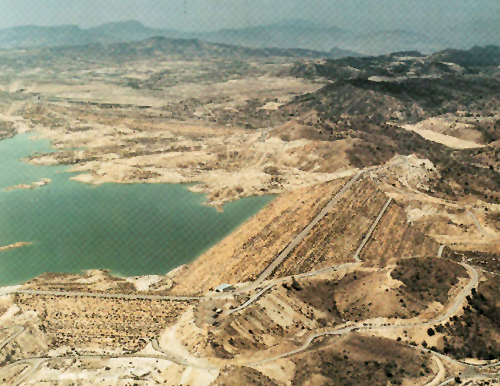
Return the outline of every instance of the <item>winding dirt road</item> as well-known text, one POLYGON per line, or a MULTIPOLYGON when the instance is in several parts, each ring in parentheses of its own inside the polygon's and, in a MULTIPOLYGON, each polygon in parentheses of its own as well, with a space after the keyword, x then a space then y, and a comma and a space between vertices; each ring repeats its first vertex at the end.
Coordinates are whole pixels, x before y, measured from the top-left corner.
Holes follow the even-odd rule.
POLYGON ((25 327, 23 326, 15 325, 10 328, 6 328, 0 329, 0 331, 3 331, 11 329, 17 330, 16 331, 2 342, 0 342, 0 351, 11 342, 14 340, 25 331, 25 327))
POLYGON ((446 371, 442 362, 437 356, 432 356, 435 361, 438 367, 438 372, 433 380, 425 385, 426 386, 438 386, 441 381, 445 376, 446 375, 446 371))
MULTIPOLYGON (((466 263, 462 263, 469 273, 470 281, 447 309, 446 313, 428 322, 388 325, 375 324, 367 320, 356 324, 344 325, 332 330, 319 332, 309 336, 301 347, 286 353, 255 362, 250 361, 243 365, 250 366, 260 365, 307 350, 314 340, 320 337, 329 336, 339 336, 356 331, 399 329, 414 327, 432 326, 442 323, 456 314, 473 288, 477 286, 479 278, 477 271, 466 263)), ((3 369, 20 364, 27 364, 29 367, 13 386, 18 386, 32 375, 47 361, 71 359, 100 359, 123 358, 146 358, 170 361, 185 366, 208 370, 216 370, 224 366, 207 363, 194 363, 186 358, 170 353, 159 345, 158 341, 154 338, 151 342, 153 348, 162 355, 142 355, 138 354, 109 356, 104 355, 70 356, 65 356, 49 358, 36 358, 20 360, 11 364, 3 369)), ((258 287, 278 266, 323 217, 336 205, 342 196, 360 177, 366 171, 360 171, 343 187, 320 213, 288 246, 268 267, 252 285, 243 289, 248 292, 258 287)), ((196 297, 141 295, 95 293, 24 290, 14 289, 9 293, 26 293, 30 294, 95 297, 124 299, 173 300, 183 301, 231 298, 235 293, 223 294, 216 294, 212 296, 196 297)), ((393 200, 389 199, 370 229, 353 257, 356 262, 341 266, 325 268, 321 270, 300 275, 305 277, 360 263, 359 255, 390 204, 393 200)), ((254 302, 275 285, 285 279, 281 278, 271 282, 239 307, 235 309, 230 313, 240 311, 254 302)), ((18 337, 25 329, 21 326, 16 326, 17 331, 0 344, 0 350, 18 337)), ((442 379, 441 364, 439 374, 428 386, 434 386, 438 380, 442 379)), ((438 362, 441 354, 433 353, 438 362)), ((499 365, 493 363, 491 367, 499 365)), ((237 293, 243 293, 242 289, 237 293)), ((444 357, 450 360, 453 358, 444 357)))

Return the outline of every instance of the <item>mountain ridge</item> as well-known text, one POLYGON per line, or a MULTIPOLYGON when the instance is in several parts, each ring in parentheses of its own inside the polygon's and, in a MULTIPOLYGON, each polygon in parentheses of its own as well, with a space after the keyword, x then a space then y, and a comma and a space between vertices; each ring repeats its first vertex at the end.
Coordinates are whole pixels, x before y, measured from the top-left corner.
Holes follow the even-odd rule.
MULTIPOLYGON (((353 53, 365 55, 378 55, 398 51, 418 50, 427 53, 440 51, 448 47, 465 48, 449 37, 457 34, 456 28, 444 34, 428 34, 407 29, 379 30, 361 33, 301 19, 297 20, 288 20, 266 25, 249 26, 235 29, 226 28, 203 32, 192 32, 148 27, 139 21, 133 20, 106 23, 90 28, 83 28, 73 25, 47 26, 22 26, 0 29, 0 49, 14 49, 38 47, 50 47, 68 45, 80 45, 92 43, 101 43, 105 44, 138 41, 157 36, 172 38, 199 39, 214 43, 237 45, 254 48, 297 48, 321 51, 329 51, 333 48, 345 51, 344 55, 349 56, 353 53)), ((483 45, 482 40, 492 40, 485 36, 475 34, 475 41, 471 41, 471 45, 483 45)))
MULTIPOLYGON (((339 57, 339 52, 334 50, 332 53, 305 49, 261 48, 255 48, 217 43, 213 43, 198 39, 184 39, 157 36, 139 41, 111 43, 107 44, 101 43, 91 43, 80 45, 72 45, 26 49, 21 56, 15 51, 11 52, 5 51, 6 55, 5 60, 10 59, 18 60, 36 58, 45 62, 63 59, 102 62, 125 62, 146 60, 162 58, 181 59, 197 58, 216 59, 266 58, 275 57, 306 59, 333 59, 339 57)), ((343 57, 345 53, 341 51, 343 57)))

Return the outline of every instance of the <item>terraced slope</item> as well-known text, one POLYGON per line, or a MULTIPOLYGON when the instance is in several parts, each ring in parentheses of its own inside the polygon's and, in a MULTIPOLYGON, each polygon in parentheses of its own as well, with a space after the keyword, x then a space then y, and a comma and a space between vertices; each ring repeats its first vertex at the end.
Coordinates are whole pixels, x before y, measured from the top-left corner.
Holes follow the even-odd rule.
POLYGON ((290 276, 311 271, 317 268, 353 261, 353 256, 361 241, 387 200, 385 194, 376 188, 373 182, 366 179, 357 183, 353 188, 348 191, 332 211, 321 220, 313 230, 300 244, 274 273, 274 277, 281 277, 290 276))
POLYGON ((285 194, 272 203, 257 215, 244 224, 230 236, 199 258, 181 275, 175 280, 177 285, 173 288, 173 293, 186 294, 194 292, 204 292, 223 283, 239 283, 254 280, 293 239, 299 233, 311 222, 345 183, 345 178, 327 183, 296 190, 285 194))
POLYGON ((385 266, 389 260, 403 257, 414 256, 436 256, 440 246, 436 241, 417 230, 407 223, 406 215, 403 209, 394 202, 392 202, 365 248, 361 255, 361 260, 368 261, 372 264, 385 266))

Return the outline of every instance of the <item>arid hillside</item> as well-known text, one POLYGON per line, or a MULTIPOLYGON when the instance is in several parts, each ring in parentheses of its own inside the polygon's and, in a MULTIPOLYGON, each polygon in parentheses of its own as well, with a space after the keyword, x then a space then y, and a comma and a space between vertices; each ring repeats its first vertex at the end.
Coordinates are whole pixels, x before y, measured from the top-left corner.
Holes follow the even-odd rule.
MULTIPOLYGON (((412 50, 374 57, 352 57, 335 60, 320 52, 294 49, 252 48, 161 37, 127 43, 93 44, 0 52, 0 140, 25 132, 51 141, 52 150, 25 156, 30 168, 65 164, 74 190, 85 184, 138 184, 189 183, 189 190, 207 195, 206 203, 224 212, 226 203, 250 196, 272 196, 275 200, 190 264, 154 276, 114 277, 106 270, 67 273, 48 272, 24 284, 0 289, 0 383, 10 385, 151 385, 194 386, 259 384, 276 386, 349 385, 383 386, 498 385, 500 381, 499 279, 500 223, 499 108, 498 48, 490 46, 466 51, 447 50, 428 56, 412 50)), ((16 240, 20 243, 1 246, 3 260, 14 247, 35 247, 37 240, 16 240)), ((17 185, 0 194, 38 193, 42 190, 20 192, 17 185)))

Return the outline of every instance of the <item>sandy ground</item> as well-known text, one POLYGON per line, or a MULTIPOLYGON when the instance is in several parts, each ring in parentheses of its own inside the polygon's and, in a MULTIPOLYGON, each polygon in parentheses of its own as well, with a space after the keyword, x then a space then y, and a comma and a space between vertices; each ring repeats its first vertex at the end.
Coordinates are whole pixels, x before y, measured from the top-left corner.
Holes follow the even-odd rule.
POLYGON ((72 159, 88 160, 71 167, 70 172, 83 173, 71 178, 84 183, 99 184, 108 182, 121 183, 176 183, 197 182, 189 190, 208 194, 208 204, 221 208, 224 203, 243 197, 270 194, 278 194, 301 187, 314 185, 349 175, 354 172, 345 153, 353 144, 350 139, 333 142, 317 142, 303 139, 287 142, 275 137, 269 137, 258 131, 245 131, 188 123, 180 124, 162 123, 152 129, 137 131, 124 125, 118 127, 88 122, 90 130, 66 132, 61 127, 55 130, 39 125, 32 128, 43 137, 58 143, 58 147, 87 149, 74 151, 65 158, 52 153, 31 160, 32 164, 53 165, 61 162, 72 163, 72 159), (158 142, 153 153, 149 145, 141 145, 151 140, 158 142))
MULTIPOLYGON (((456 137, 431 130, 423 127, 429 127, 427 120, 425 123, 421 123, 414 125, 406 125, 402 126, 405 130, 413 131, 420 135, 424 138, 428 140, 442 144, 452 148, 459 149, 479 148, 484 146, 471 140, 467 140, 461 139, 456 137)), ((478 141, 478 136, 471 134, 466 137, 471 137, 478 141)), ((434 121, 439 118, 434 118, 430 121, 434 121)))
MULTIPOLYGON (((153 285, 157 284, 167 279, 163 276, 147 275, 146 276, 130 277, 125 278, 126 281, 135 284, 136 290, 140 292, 149 291, 153 285)), ((171 287, 173 283, 171 280, 167 280, 169 283, 160 287, 155 290, 167 290, 171 287)))
MULTIPOLYGON (((217 207, 241 197, 264 194, 284 194, 265 212, 266 218, 256 216, 222 243, 208 252, 206 257, 193 265, 201 273, 183 281, 177 290, 182 293, 199 286, 207 291, 214 283, 244 280, 261 270, 257 263, 258 257, 272 257, 281 250, 336 189, 342 178, 356 173, 345 153, 354 143, 350 139, 332 142, 319 142, 300 139, 300 135, 287 141, 266 134, 272 130, 252 131, 197 122, 176 123, 135 114, 125 116, 104 113, 97 109, 64 108, 68 99, 86 102, 127 104, 157 108, 186 99, 226 95, 232 99, 227 111, 252 98, 274 98, 259 109, 273 112, 294 95, 317 90, 321 85, 308 83, 300 79, 265 76, 213 84, 183 84, 152 93, 91 81, 87 85, 43 84, 39 82, 13 83, 6 89, 41 93, 44 99, 59 98, 64 102, 33 114, 33 122, 16 115, 24 106, 14 106, 0 118, 15 123, 18 132, 34 131, 51 140, 57 148, 83 148, 62 159, 52 153, 30 161, 35 164, 51 165, 63 162, 74 165, 70 170, 80 173, 74 180, 94 184, 109 182, 123 183, 198 182, 191 190, 208 194, 208 203, 217 207), (232 262, 226 272, 213 276, 221 262, 232 262), (247 258, 241 266, 236 265, 234 256, 247 258), (262 247, 251 254, 254 245, 262 247)), ((220 374, 206 357, 211 351, 212 329, 197 318, 195 307, 190 305, 178 313, 182 317, 159 333, 159 346, 201 368, 186 367, 162 360, 131 358, 100 360, 73 360, 45 364, 26 384, 37 385, 46 383, 119 385, 132 380, 178 385, 209 386, 220 374)), ((408 166, 374 175, 374 182, 407 207, 407 221, 423 228, 440 242, 449 243, 458 240, 491 240, 498 234, 484 213, 469 205, 489 236, 480 231, 471 217, 461 212, 465 203, 447 202, 420 192, 428 177, 435 176, 435 168, 427 161, 408 156, 408 166)), ((281 285, 271 294, 260 299, 257 306, 230 319, 238 336, 251 341, 255 338, 249 329, 266 329, 264 319, 281 333, 265 331, 262 335, 268 351, 237 350, 224 341, 222 345, 235 352, 234 363, 240 364, 292 350, 310 331, 319 329, 318 319, 329 315, 291 296, 281 285)), ((404 127, 430 140, 458 149, 482 147, 481 136, 466 122, 453 123, 445 116, 404 127)), ((22 312, 10 296, 1 296, 9 289, 2 289, 0 295, 0 325, 15 323, 27 326, 31 331, 15 340, 22 348, 23 355, 46 350, 49 345, 40 329, 38 311, 22 312)), ((401 287, 402 283, 390 278, 390 267, 373 275, 377 291, 355 286, 336 300, 341 310, 351 308, 362 299, 371 301, 382 315, 390 304, 384 304, 381 299, 387 290, 401 287)), ((49 310, 55 321, 63 312, 67 330, 74 328, 76 317, 66 310, 76 310, 81 316, 100 302, 63 298, 49 310)), ((254 367, 271 378, 288 385, 293 377, 296 366, 287 358, 254 367)), ((190 269, 183 267, 168 277, 146 276, 125 279, 139 292, 150 291, 165 281, 164 290, 190 269)), ((92 270, 76 281, 106 292, 111 288, 105 273, 92 270)), ((143 304, 133 303, 124 311, 113 302, 101 302, 102 312, 138 313, 149 309, 143 304)), ((403 340, 434 342, 423 329, 409 330, 403 340)), ((442 310, 443 305, 433 302, 420 318, 430 318, 442 310)), ((308 127, 293 121, 282 130, 299 133, 308 127)), ((146 79, 148 68, 138 66, 131 78, 146 79)), ((396 339, 403 332, 386 330, 377 334, 396 339)), ((99 353, 110 352, 96 345, 77 348, 99 353)), ((368 323, 391 323, 399 321, 382 317, 370 319, 368 323)), ((50 355, 60 355, 71 351, 69 346, 49 351, 50 355)), ((150 342, 140 353, 158 355, 150 342)), ((110 326, 105 320, 98 329, 102 334, 110 326)), ((100 69, 102 74, 114 74, 117 69, 100 69)), ((28 187, 45 185, 50 180, 42 180, 28 187)), ((23 246, 29 243, 18 243, 0 250, 23 246)), ((442 370, 436 361, 434 371, 442 370)))
MULTIPOLYGON (((476 118, 457 117, 450 114, 441 116, 430 118, 413 125, 408 125, 404 127, 406 128, 429 131, 454 137, 461 140, 473 142, 479 144, 483 144, 483 139, 481 133, 475 129, 473 124, 476 118)), ((489 118, 481 118, 485 120, 489 118)))
POLYGON ((405 164, 400 167, 389 172, 374 173, 373 178, 381 189, 405 208, 407 220, 423 232, 442 244, 472 243, 464 249, 476 250, 474 243, 485 244, 498 242, 500 238, 500 233, 497 225, 490 220, 491 216, 500 213, 500 205, 491 204, 479 201, 471 201, 466 197, 460 200, 451 201, 438 198, 425 192, 428 188, 429 179, 435 179, 440 177, 432 163, 428 160, 410 156, 405 164), (478 227, 471 213, 475 216, 481 227, 478 227))
MULTIPOLYGON (((235 103, 244 101, 253 98, 266 97, 270 98, 281 97, 283 93, 296 93, 313 92, 320 88, 321 84, 313 84, 297 78, 283 78, 264 76, 264 77, 239 80, 232 80, 222 83, 208 85, 196 84, 179 85, 167 88, 156 96, 152 96, 150 92, 144 92, 130 88, 98 82, 94 82, 84 85, 52 84, 43 84, 35 83, 24 86, 25 91, 31 93, 38 93, 48 97, 58 98, 62 100, 83 101, 141 106, 161 107, 170 102, 176 102, 192 98, 203 98, 215 95, 227 95, 232 97, 235 103), (242 88, 245 92, 241 93, 242 88)), ((267 107, 275 107, 271 105, 267 107)))
POLYGON ((18 248, 30 245, 33 244, 30 242, 19 242, 17 243, 2 247, 0 247, 0 252, 6 251, 9 250, 16 248, 18 248))
POLYGON ((22 184, 10 187, 5 189, 7 191, 32 189, 36 189, 44 186, 49 184, 52 180, 44 178, 39 181, 35 182, 32 182, 30 185, 26 184, 22 184))

